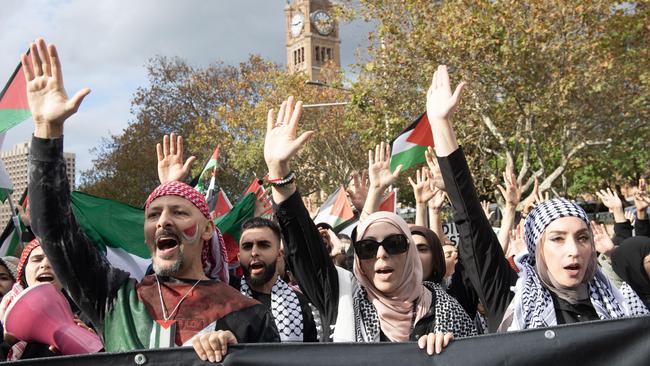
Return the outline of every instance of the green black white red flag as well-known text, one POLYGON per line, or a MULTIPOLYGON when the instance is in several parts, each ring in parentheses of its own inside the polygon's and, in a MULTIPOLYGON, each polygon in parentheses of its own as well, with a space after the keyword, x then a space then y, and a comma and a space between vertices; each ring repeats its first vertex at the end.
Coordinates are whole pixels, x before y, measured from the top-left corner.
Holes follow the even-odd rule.
MULTIPOLYGON (((26 80, 20 62, 17 67, 0 93, 0 134, 6 131, 31 117, 31 112, 28 103, 26 89, 26 80)), ((31 57, 28 57, 28 62, 31 63, 31 57)))
POLYGON ((391 171, 395 170, 398 165, 403 165, 402 172, 414 166, 425 162, 425 152, 428 146, 434 146, 433 138, 430 125, 425 111, 421 116, 398 135, 391 143, 391 158, 390 165, 391 171))

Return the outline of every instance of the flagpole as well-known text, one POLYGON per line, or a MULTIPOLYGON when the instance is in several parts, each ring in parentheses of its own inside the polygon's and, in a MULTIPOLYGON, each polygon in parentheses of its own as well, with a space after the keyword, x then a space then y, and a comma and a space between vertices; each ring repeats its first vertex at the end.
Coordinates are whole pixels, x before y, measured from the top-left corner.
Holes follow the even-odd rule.
POLYGON ((17 237, 20 241, 22 244, 22 234, 20 228, 20 221, 13 202, 12 196, 10 192, 7 193, 8 201, 12 215, 12 220, 14 224, 14 230, 16 233, 17 237))

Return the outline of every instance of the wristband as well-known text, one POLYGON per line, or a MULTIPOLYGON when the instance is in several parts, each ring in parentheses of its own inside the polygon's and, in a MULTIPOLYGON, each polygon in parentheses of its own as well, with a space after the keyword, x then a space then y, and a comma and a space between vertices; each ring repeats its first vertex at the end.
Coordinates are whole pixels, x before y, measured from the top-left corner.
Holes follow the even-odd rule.
POLYGON ((269 179, 267 174, 265 179, 267 183, 271 185, 273 187, 282 187, 290 184, 294 182, 295 182, 296 177, 294 172, 290 171, 288 175, 282 178, 274 179, 269 179))

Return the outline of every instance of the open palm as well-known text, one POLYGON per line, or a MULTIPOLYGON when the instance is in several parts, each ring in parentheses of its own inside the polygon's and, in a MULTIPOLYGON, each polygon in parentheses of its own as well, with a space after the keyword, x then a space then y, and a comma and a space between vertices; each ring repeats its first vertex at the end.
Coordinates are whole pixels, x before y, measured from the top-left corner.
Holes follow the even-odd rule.
POLYGON ((371 187, 384 189, 393 184, 398 178, 402 165, 399 165, 394 172, 391 172, 390 167, 390 145, 383 142, 381 144, 376 146, 375 151, 369 150, 368 155, 369 161, 368 174, 371 187))
POLYGON ((91 89, 85 88, 76 93, 73 97, 69 99, 64 87, 60 61, 55 45, 46 46, 44 39, 39 39, 30 45, 31 63, 26 54, 21 57, 22 68, 27 82, 26 88, 28 101, 33 118, 36 124, 49 124, 60 128, 64 121, 77 111, 84 97, 89 93, 91 89))

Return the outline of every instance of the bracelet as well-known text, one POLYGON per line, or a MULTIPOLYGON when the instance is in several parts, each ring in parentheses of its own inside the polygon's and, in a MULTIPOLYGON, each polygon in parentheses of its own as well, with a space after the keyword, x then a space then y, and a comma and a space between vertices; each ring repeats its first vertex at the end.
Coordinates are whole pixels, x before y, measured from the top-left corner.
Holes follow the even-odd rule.
POLYGON ((268 183, 273 187, 283 187, 292 183, 295 182, 296 178, 294 171, 290 171, 288 175, 282 178, 274 179, 269 179, 268 177, 268 173, 265 179, 267 183, 268 183))

